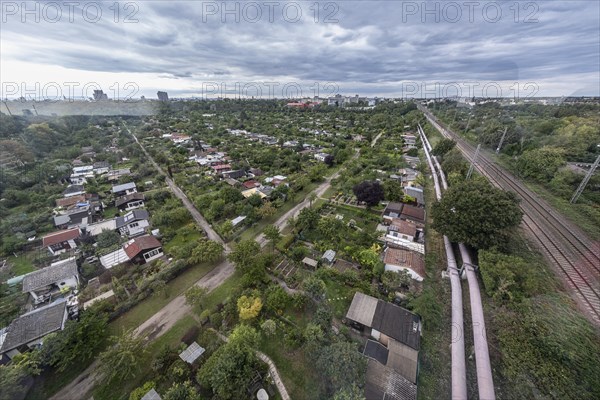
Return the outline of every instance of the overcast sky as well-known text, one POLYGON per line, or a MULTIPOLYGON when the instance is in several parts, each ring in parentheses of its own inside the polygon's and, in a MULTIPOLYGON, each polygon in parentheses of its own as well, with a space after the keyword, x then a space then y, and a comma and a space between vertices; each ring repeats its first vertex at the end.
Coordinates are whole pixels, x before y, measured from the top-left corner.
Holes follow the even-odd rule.
POLYGON ((89 96, 92 90, 100 87, 111 97, 145 96, 156 98, 156 90, 166 90, 171 97, 228 95, 232 96, 293 97, 331 94, 381 96, 489 95, 520 96, 600 95, 600 1, 477 2, 363 1, 304 2, 300 1, 216 2, 187 1, 79 2, 78 7, 62 1, 30 3, 24 8, 21 1, 2 1, 0 76, 3 97, 53 98, 58 94, 70 97, 89 96))

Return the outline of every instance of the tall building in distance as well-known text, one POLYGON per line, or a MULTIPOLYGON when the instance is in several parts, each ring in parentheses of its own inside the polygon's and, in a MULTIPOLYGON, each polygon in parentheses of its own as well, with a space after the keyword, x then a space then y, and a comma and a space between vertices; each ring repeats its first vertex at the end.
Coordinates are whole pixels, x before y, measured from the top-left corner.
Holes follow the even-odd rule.
POLYGON ((108 98, 107 94, 104 93, 103 90, 94 90, 93 97, 95 101, 108 100, 108 98))
POLYGON ((157 95, 159 100, 162 101, 167 101, 169 100, 167 92, 159 91, 158 90, 157 95))

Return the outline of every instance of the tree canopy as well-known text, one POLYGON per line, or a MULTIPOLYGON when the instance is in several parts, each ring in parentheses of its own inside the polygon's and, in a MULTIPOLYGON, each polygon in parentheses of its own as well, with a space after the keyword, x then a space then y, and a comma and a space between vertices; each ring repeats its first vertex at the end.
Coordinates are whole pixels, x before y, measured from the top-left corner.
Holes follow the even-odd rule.
POLYGON ((432 212, 434 229, 447 236, 451 241, 464 243, 473 247, 485 249, 504 243, 508 230, 517 226, 521 222, 522 212, 518 205, 518 200, 514 193, 501 190, 493 187, 486 181, 482 179, 474 179, 461 182, 449 188, 445 193, 441 201, 434 204, 432 212))
POLYGON ((456 146, 456 142, 451 139, 443 138, 445 139, 440 140, 433 149, 432 151, 433 155, 438 156, 443 156, 451 150, 456 146))
POLYGON ((379 182, 375 181, 365 181, 358 184, 353 187, 353 191, 358 201, 366 203, 369 207, 377 205, 380 201, 384 199, 384 188, 379 182))

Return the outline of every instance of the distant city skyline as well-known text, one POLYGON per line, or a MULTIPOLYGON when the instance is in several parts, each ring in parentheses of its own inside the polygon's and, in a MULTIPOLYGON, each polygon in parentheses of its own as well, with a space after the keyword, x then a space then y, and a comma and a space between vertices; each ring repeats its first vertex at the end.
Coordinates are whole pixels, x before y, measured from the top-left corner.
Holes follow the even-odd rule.
POLYGON ((62 3, 23 3, 2 1, 0 77, 2 97, 67 98, 92 97, 93 89, 101 89, 111 98, 157 98, 157 91, 169 92, 169 97, 232 97, 291 98, 315 96, 326 97, 337 94, 388 97, 445 97, 457 94, 464 97, 600 96, 600 3, 591 1, 491 2, 396 2, 393 8, 388 3, 349 1, 315 3, 309 2, 274 3, 271 9, 264 3, 229 2, 226 10, 220 2, 142 2, 112 3, 83 2, 77 7, 62 3))

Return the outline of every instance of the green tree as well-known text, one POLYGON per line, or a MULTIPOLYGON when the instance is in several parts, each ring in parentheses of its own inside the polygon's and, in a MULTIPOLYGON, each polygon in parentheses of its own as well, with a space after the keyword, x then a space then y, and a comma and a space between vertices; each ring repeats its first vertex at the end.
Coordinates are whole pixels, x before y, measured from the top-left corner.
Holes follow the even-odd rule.
POLYGON ((105 383, 116 382, 121 382, 135 376, 141 369, 140 361, 147 352, 143 337, 135 337, 132 330, 124 332, 121 336, 115 336, 111 337, 111 346, 99 356, 99 364, 98 371, 102 379, 105 383))
POLYGON ((210 356, 198 372, 197 379, 200 384, 206 387, 210 387, 217 398, 225 400, 234 400, 247 397, 246 389, 253 378, 258 364, 258 360, 252 348, 257 345, 259 337, 256 331, 252 328, 246 325, 238 325, 230 336, 229 342, 223 345, 210 356))
POLYGON ((277 325, 273 320, 269 319, 266 319, 261 325, 261 329, 266 336, 271 337, 275 335, 277 327, 277 325))
POLYGON ((281 235, 280 231, 278 227, 274 225, 269 225, 263 230, 264 235, 269 241, 272 247, 272 251, 274 252, 276 244, 280 239, 281 241, 281 235))
POLYGON ((260 252, 260 245, 256 241, 252 240, 245 240, 238 243, 231 252, 228 256, 229 260, 234 263, 237 269, 243 272, 247 271, 254 261, 256 257, 260 252))
POLYGON ((275 214, 276 213, 276 209, 271 202, 264 202, 266 203, 262 204, 258 210, 258 214, 263 218, 267 218, 275 214))
POLYGON ((396 290, 398 288, 402 286, 406 287, 410 284, 411 278, 407 271, 403 270, 399 272, 391 271, 385 271, 382 275, 381 281, 384 286, 388 291, 396 290))
POLYGON ((366 372, 367 361, 354 343, 340 341, 323 348, 316 362, 316 367, 324 376, 328 381, 331 392, 357 384, 359 385, 363 383, 366 372))
POLYGON ((230 220, 226 220, 228 221, 223 222, 220 227, 221 234, 222 234, 224 238, 229 238, 233 232, 234 228, 233 224, 230 220))
POLYGON ((384 182, 383 186, 384 190, 384 198, 389 201, 402 201, 404 194, 403 189, 400 183, 396 181, 391 180, 384 182))
POLYGON ((26 371, 18 365, 14 364, 8 365, 0 365, 0 400, 13 400, 16 398, 21 398, 25 391, 24 382, 23 381, 27 375, 26 371))
POLYGON ((558 148, 542 147, 542 148, 526 151, 522 154, 517 163, 517 170, 522 177, 545 183, 551 180, 559 168, 565 164, 564 154, 564 150, 558 148))
POLYGON ((324 282, 320 279, 313 275, 311 275, 303 281, 303 287, 307 294, 316 301, 319 302, 323 300, 325 296, 326 292, 326 286, 324 282))
POLYGON ((103 248, 107 248, 115 245, 120 243, 121 236, 115 231, 111 230, 103 230, 97 237, 97 241, 98 247, 103 248))
POLYGON ((88 360, 92 358, 107 336, 108 316, 106 313, 95 311, 93 308, 83 313, 79 321, 70 320, 65 324, 65 329, 61 332, 47 336, 44 340, 44 346, 40 349, 42 362, 46 365, 56 367, 60 373, 77 361, 88 360))
POLYGON ((268 311, 276 314, 281 315, 286 308, 291 304, 291 298, 280 285, 275 284, 269 286, 265 292, 265 306, 268 311))
POLYGON ((509 230, 515 228, 521 221, 522 213, 518 205, 518 201, 514 193, 494 188, 486 181, 482 179, 471 179, 450 187, 445 193, 441 201, 434 204, 432 212, 434 229, 447 236, 452 242, 461 242, 474 247, 483 249, 492 247, 505 242, 509 230))
POLYGON ((299 230, 310 230, 316 228, 320 217, 319 213, 316 209, 310 208, 303 208, 300 212, 298 216, 296 221, 296 225, 299 230))
POLYGON ((162 295, 164 298, 168 297, 168 287, 164 279, 154 279, 149 286, 151 289, 153 294, 158 296, 162 295))
POLYGON ((433 149, 432 154, 436 156, 442 156, 442 157, 456 146, 456 142, 451 139, 443 138, 443 139, 439 141, 433 149))
POLYGON ((196 246, 192 251, 192 253, 188 261, 192 263, 214 262, 218 260, 222 257, 223 253, 223 245, 215 241, 205 238, 201 238, 196 246))
POLYGON ((206 299, 208 293, 208 289, 201 286, 195 285, 188 289, 185 293, 186 303, 194 307, 204 307, 206 299))
POLYGON ((322 181, 327 170, 327 167, 323 164, 317 164, 309 169, 307 173, 308 178, 312 182, 318 182, 322 181))

